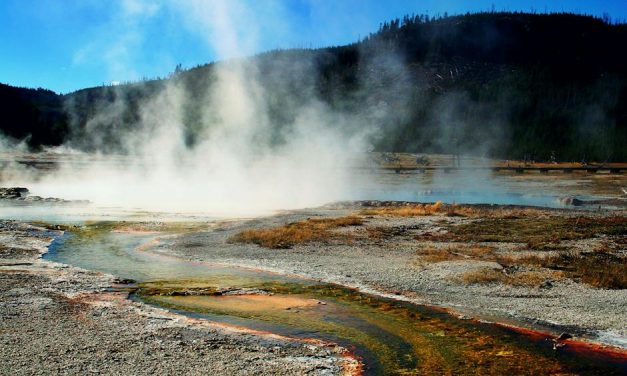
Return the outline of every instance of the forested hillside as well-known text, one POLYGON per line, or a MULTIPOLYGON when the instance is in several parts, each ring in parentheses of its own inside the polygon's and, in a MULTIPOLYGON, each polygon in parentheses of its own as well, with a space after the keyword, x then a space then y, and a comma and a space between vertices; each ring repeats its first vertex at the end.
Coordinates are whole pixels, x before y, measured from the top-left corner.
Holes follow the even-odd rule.
MULTIPOLYGON (((381 131, 371 137, 375 150, 443 153, 458 152, 506 158, 613 161, 627 161, 627 25, 610 23, 599 18, 568 14, 480 13, 448 17, 409 16, 382 24, 380 30, 351 45, 319 49, 273 51, 249 58, 258 70, 259 83, 267 95, 267 111, 276 127, 276 142, 281 143, 281 128, 295 119, 299 108, 314 97, 340 113, 358 114, 378 106, 384 108, 387 116, 370 120, 378 122, 381 131)), ((120 130, 137 128, 143 103, 169 83, 175 82, 186 94, 184 123, 188 143, 193 144, 201 129, 211 108, 204 95, 215 81, 215 63, 178 72, 168 78, 117 86, 91 88, 60 96, 42 89, 32 90, 0 86, 1 130, 15 139, 27 138, 30 146, 56 145, 65 141, 81 139, 80 147, 117 149, 120 130), (85 142, 94 128, 103 136, 96 142, 85 142)))
POLYGON ((5 135, 17 140, 28 139, 29 144, 33 146, 44 145, 57 145, 64 141, 68 130, 68 121, 63 108, 63 98, 50 90, 17 88, 0 83, 0 106, 1 112, 0 129, 5 135))

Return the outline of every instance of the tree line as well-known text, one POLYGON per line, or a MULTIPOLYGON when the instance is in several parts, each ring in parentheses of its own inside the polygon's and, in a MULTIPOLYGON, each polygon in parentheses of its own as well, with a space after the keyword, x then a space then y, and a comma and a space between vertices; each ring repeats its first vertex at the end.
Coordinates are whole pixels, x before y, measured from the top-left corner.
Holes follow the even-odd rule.
MULTIPOLYGON (((565 13, 541 14, 510 12, 485 12, 452 16, 409 15, 383 23, 377 31, 351 45, 314 49, 275 50, 249 58, 260 71, 260 83, 268 94, 267 111, 276 127, 275 142, 281 143, 281 128, 287 126, 298 116, 298 109, 313 96, 340 113, 359 114, 370 108, 384 105, 389 116, 376 120, 381 130, 371 140, 377 151, 454 153, 459 152, 511 159, 627 161, 627 59, 627 25, 602 18, 565 13)), ((11 138, 24 139, 34 148, 59 144, 71 139, 84 139, 96 128, 108 145, 114 149, 122 130, 135 128, 139 122, 142 105, 173 79, 187 92, 185 117, 186 139, 192 145, 205 125, 207 104, 199 99, 215 81, 215 62, 186 70, 179 65, 170 77, 115 86, 84 89, 62 96, 43 89, 22 89, 0 84, 0 107, 4 116, 0 129, 11 138), (102 111, 110 111, 110 116, 97 118, 102 111), (120 108, 111 106, 119 101, 126 104, 120 108)), ((103 144, 102 140, 80 144, 89 149, 103 144)))

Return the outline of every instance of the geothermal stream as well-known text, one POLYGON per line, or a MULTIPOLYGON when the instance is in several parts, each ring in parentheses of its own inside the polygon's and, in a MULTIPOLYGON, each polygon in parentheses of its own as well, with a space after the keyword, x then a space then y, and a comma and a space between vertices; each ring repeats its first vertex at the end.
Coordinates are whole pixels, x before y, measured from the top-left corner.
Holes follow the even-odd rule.
POLYGON ((453 374, 510 373, 549 373, 624 374, 627 366, 623 353, 615 353, 582 343, 572 343, 564 350, 556 353, 546 335, 495 324, 457 318, 442 310, 375 296, 337 285, 243 268, 189 261, 150 251, 162 236, 176 236, 176 231, 165 233, 120 231, 117 222, 88 225, 86 230, 67 232, 51 244, 45 259, 112 274, 137 281, 132 298, 182 314, 230 325, 306 339, 312 338, 337 343, 345 347, 364 362, 364 374, 408 374, 446 371, 453 374))

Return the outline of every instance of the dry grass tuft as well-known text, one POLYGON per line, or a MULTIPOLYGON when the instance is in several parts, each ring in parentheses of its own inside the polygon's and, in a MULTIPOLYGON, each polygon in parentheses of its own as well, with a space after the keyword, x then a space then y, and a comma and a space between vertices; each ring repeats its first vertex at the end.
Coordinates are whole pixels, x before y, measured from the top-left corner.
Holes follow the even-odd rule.
POLYGON ((415 230, 420 227, 413 225, 403 225, 399 226, 369 226, 365 228, 367 234, 367 238, 372 241, 379 242, 388 240, 393 239, 397 240, 400 238, 410 235, 412 230, 415 230))
POLYGON ((445 210, 446 215, 450 217, 474 217, 479 216, 484 214, 485 210, 480 209, 475 207, 467 206, 463 206, 454 204, 452 205, 446 205, 445 210))
POLYGON ((558 278, 567 277, 598 288, 613 289, 627 289, 627 261, 624 257, 613 254, 607 246, 602 246, 589 253, 579 253, 568 251, 561 251, 555 254, 527 254, 519 256, 498 254, 495 248, 476 245, 454 245, 444 248, 428 247, 415 252, 419 256, 418 263, 426 262, 431 263, 455 260, 472 260, 493 261, 505 267, 514 267, 524 265, 541 268, 541 271, 523 272, 508 274, 490 269, 492 271, 470 272, 463 277, 464 283, 484 283, 499 282, 511 285, 522 286, 534 286, 549 278, 558 278))
POLYGON ((358 226, 363 224, 363 220, 355 216, 346 216, 348 217, 332 218, 310 219, 285 225, 280 227, 268 229, 257 229, 245 230, 227 240, 232 243, 251 243, 259 245, 263 247, 277 249, 286 248, 290 248, 295 245, 302 244, 314 241, 325 241, 340 237, 346 238, 349 235, 342 235, 334 233, 331 230, 339 227, 358 226))
POLYGON ((388 203, 384 206, 365 208, 359 213, 362 215, 373 215, 395 217, 402 217, 423 216, 440 214, 452 217, 487 218, 502 219, 533 218, 545 217, 548 214, 540 209, 530 208, 502 207, 497 207, 485 205, 472 205, 444 204, 439 201, 433 204, 401 203, 388 203))
POLYGON ((604 251, 583 254, 565 251, 554 255, 547 256, 529 255, 521 257, 500 257, 496 260, 502 265, 507 266, 524 264, 538 266, 549 269, 562 271, 569 277, 595 287, 610 289, 627 289, 627 263, 624 257, 613 255, 604 251))
POLYGON ((540 209, 530 208, 520 208, 496 207, 485 205, 472 205, 444 204, 440 201, 433 204, 423 204, 407 203, 397 204, 391 203, 385 206, 366 208, 359 213, 362 215, 376 215, 390 217, 413 217, 442 214, 451 217, 485 218, 502 219, 534 218, 547 217, 546 212, 540 209))
MULTIPOLYGON (((529 213, 499 211, 498 217, 492 216, 468 223, 447 226, 448 232, 432 234, 427 233, 414 237, 420 241, 483 243, 487 242, 523 243, 532 254, 518 255, 501 255, 494 252, 488 252, 483 255, 472 255, 462 249, 442 249, 436 248, 422 251, 424 261, 439 261, 466 258, 495 261, 504 266, 528 265, 540 267, 552 271, 563 271, 564 275, 570 278, 595 287, 611 289, 627 289, 627 260, 618 250, 623 249, 627 232, 627 220, 626 216, 588 217, 573 217, 547 216, 536 218, 528 216, 529 213), (595 238, 603 236, 608 238, 595 249, 589 252, 571 252, 563 240, 579 240, 595 238)), ((507 283, 518 283, 513 280, 507 283)))
POLYGON ((577 218, 567 217, 529 218, 515 218, 511 219, 499 218, 492 218, 450 227, 448 231, 460 241, 483 242, 506 242, 527 243, 530 249, 534 249, 539 246, 546 243, 556 243, 563 240, 572 240, 592 238, 599 234, 610 235, 627 235, 627 218, 620 216, 597 218, 581 217, 577 218))
POLYGON ((540 209, 530 208, 525 208, 497 207, 481 205, 462 205, 454 204, 445 206, 446 215, 454 217, 484 218, 503 219, 537 218, 546 216, 546 213, 540 209))
POLYGON ((617 289, 627 289, 627 260, 623 259, 618 261, 611 259, 614 257, 604 257, 600 255, 596 255, 596 257, 585 257, 579 256, 578 259, 571 263, 571 267, 566 272, 574 278, 579 278, 582 282, 598 288, 617 289))
POLYGON ((434 215, 442 211, 442 202, 439 201, 433 204, 414 204, 399 206, 390 206, 371 208, 365 209, 360 212, 361 215, 372 215, 396 217, 404 217, 425 216, 434 215))
POLYGON ((440 248, 430 247, 421 249, 416 252, 420 259, 421 262, 436 262, 465 259, 470 260, 494 260, 494 248, 478 245, 453 245, 445 248, 440 248))
POLYGON ((404 235, 400 231, 395 229, 396 228, 381 226, 369 226, 371 227, 366 227, 366 231, 369 239, 378 242, 394 238, 395 237, 404 235))
POLYGON ((489 268, 482 269, 465 273, 462 277, 462 282, 469 284, 481 284, 500 283, 514 286, 533 287, 537 287, 549 278, 558 278, 561 276, 554 272, 530 271, 526 271, 509 274, 507 274, 503 271, 489 268))

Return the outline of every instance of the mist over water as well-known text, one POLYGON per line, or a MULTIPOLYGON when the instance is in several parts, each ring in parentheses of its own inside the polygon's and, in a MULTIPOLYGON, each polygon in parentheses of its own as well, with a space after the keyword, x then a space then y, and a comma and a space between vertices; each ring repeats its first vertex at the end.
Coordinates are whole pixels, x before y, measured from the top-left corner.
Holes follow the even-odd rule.
MULTIPOLYGON (((177 79, 174 75, 157 93, 141 104, 139 126, 129 129, 123 125, 105 128, 102 124, 115 124, 130 104, 124 97, 117 97, 113 102, 97 105, 98 111, 90 116, 83 130, 76 129, 66 144, 47 152, 72 156, 72 163, 59 163, 60 170, 41 175, 19 168, 3 179, 6 186, 26 186, 37 196, 89 200, 97 207, 111 207, 138 210, 187 213, 205 213, 234 216, 265 214, 274 210, 315 206, 339 200, 364 198, 363 181, 369 178, 352 172, 351 168, 362 163, 373 138, 386 118, 398 115, 383 102, 357 112, 334 109, 316 97, 312 78, 315 74, 313 61, 272 61, 272 71, 280 74, 274 78, 264 77, 265 87, 261 82, 260 59, 239 58, 255 49, 258 28, 255 15, 241 2, 221 1, 210 2, 190 1, 177 5, 175 12, 183 13, 184 27, 196 30, 222 61, 213 65, 208 86, 200 93, 202 108, 190 109, 188 104, 199 102, 177 79), (296 63, 303 79, 298 90, 313 93, 304 103, 300 101, 279 103, 282 113, 294 114, 293 118, 279 127, 273 123, 271 113, 278 104, 270 102, 274 93, 266 86, 281 87, 281 71, 294 69, 296 63), (199 116, 200 129, 194 129, 195 141, 190 144, 185 121, 191 110, 199 116)), ((403 76, 404 65, 395 61, 396 56, 386 55, 385 65, 395 72, 392 76, 403 76)), ((267 8, 277 22, 277 30, 285 12, 278 3, 267 8)), ((72 111, 76 103, 66 103, 70 118, 76 118, 72 111)), ((404 91, 394 85, 400 98, 404 91)), ((133 7, 134 16, 142 9, 133 7)))
MULTIPOLYGON (((267 214, 277 210, 318 206, 334 201, 367 199, 477 203, 522 204, 559 207, 556 193, 546 189, 547 183, 535 195, 532 184, 518 186, 506 177, 496 178, 487 172, 398 176, 358 171, 355 167, 372 165, 368 153, 374 140, 394 131, 394 124, 407 115, 411 84, 402 58, 387 49, 365 63, 358 85, 362 93, 373 87, 386 87, 383 99, 374 99, 358 110, 329 105, 315 95, 315 64, 313 55, 301 54, 298 59, 270 59, 271 75, 261 67, 262 59, 241 57, 256 51, 257 17, 243 3, 234 1, 188 1, 177 5, 173 11, 183 15, 184 27, 197 32, 221 61, 208 70, 207 86, 192 94, 175 74, 146 100, 140 102, 138 126, 126 127, 120 120, 128 107, 134 105, 121 95, 111 102, 99 103, 82 128, 77 125, 65 145, 47 151, 46 156, 59 161, 59 169, 43 174, 18 166, 2 176, 3 186, 25 186, 38 196, 91 201, 94 208, 177 213, 202 213, 220 216, 247 216, 267 214), (283 100, 277 104, 274 90, 285 87, 281 73, 295 70, 300 74, 299 93, 312 93, 304 100, 283 100), (193 142, 189 139, 190 128, 185 122, 191 113, 198 117, 193 142), (273 121, 277 106, 283 113, 294 114, 279 126, 273 121), (380 72, 366 79, 366 71, 380 72)), ((440 133, 437 142, 445 145, 456 141, 452 126, 462 121, 463 108, 473 105, 463 96, 450 95, 441 100, 438 107, 440 133)), ((277 20, 277 35, 281 35, 280 20, 288 13, 274 2, 266 16, 277 20)), ((477 144, 475 152, 489 149, 500 137, 492 135, 485 144, 477 144)), ((24 148, 1 141, 0 149, 18 151, 24 148)), ((73 112, 79 104, 68 101, 66 105, 70 118, 77 117, 73 112)), ((135 7, 128 17, 135 16, 144 9, 135 7)), ((120 69, 119 60, 114 67, 120 69)))
MULTIPOLYGON (((375 124, 368 124, 365 117, 348 116, 334 111, 314 97, 307 103, 289 110, 297 114, 293 122, 283 127, 278 137, 270 120, 268 99, 272 95, 258 82, 259 71, 254 59, 231 59, 214 65, 213 75, 214 81, 202 98, 206 108, 201 109, 203 129, 197 130, 198 140, 192 145, 187 142, 184 121, 189 93, 182 88, 176 79, 169 80, 160 91, 142 106, 140 113, 140 128, 131 130, 105 130, 97 128, 104 118, 119 116, 126 104, 122 98, 92 116, 85 130, 56 151, 77 155, 84 144, 95 145, 96 155, 84 155, 85 162, 77 169, 75 163, 62 163, 59 171, 35 178, 27 173, 13 175, 7 184, 27 186, 38 195, 92 201, 95 205, 175 212, 206 212, 235 215, 253 215, 275 210, 318 205, 335 200, 350 198, 353 181, 348 174, 349 159, 368 148, 365 137, 375 124), (110 153, 112 139, 127 156, 121 159, 110 153), (356 123, 362 131, 348 134, 340 124, 356 123)), ((202 22, 211 27, 206 36, 207 42, 222 56, 238 56, 254 42, 254 24, 249 24, 249 30, 242 32, 242 20, 232 19, 246 11, 239 3, 220 1, 206 5, 202 2, 190 2, 184 7, 189 12, 188 19, 191 24, 202 22)))

